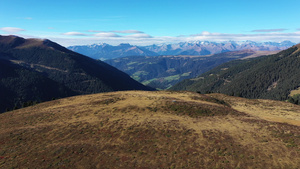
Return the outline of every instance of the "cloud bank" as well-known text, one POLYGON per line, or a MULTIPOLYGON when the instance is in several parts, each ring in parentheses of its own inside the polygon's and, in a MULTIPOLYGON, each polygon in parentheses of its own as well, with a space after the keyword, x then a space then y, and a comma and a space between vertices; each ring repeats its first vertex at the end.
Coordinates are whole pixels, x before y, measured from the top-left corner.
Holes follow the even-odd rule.
POLYGON ((1 28, 0 29, 2 31, 8 33, 15 33, 23 31, 26 31, 24 29, 13 27, 3 27, 1 28))
MULTIPOLYGON (((295 32, 284 32, 286 29, 264 29, 248 31, 248 33, 233 34, 227 33, 223 33, 204 31, 200 33, 196 34, 187 35, 182 34, 178 36, 155 36, 147 34, 142 31, 138 30, 118 30, 110 31, 92 30, 77 32, 78 31, 73 31, 62 33, 56 32, 51 34, 46 32, 44 35, 34 36, 36 38, 46 38, 54 41, 64 46, 81 45, 85 45, 99 43, 107 43, 113 45, 117 45, 121 43, 129 43, 133 45, 138 45, 142 46, 155 44, 170 43, 175 43, 191 41, 212 41, 216 42, 227 41, 244 41, 248 40, 260 42, 264 41, 268 41, 281 42, 285 40, 288 40, 296 43, 300 43, 300 28, 295 30, 295 32)), ((7 33, 12 34, 24 37, 31 37, 33 36, 32 32, 30 35, 22 35, 18 32, 25 31, 24 29, 12 27, 2 27, 0 30, 7 33)), ((25 32, 29 34, 28 31, 25 32)))
POLYGON ((136 34, 140 33, 144 33, 144 32, 136 30, 124 30, 120 31, 112 31, 110 32, 121 33, 128 34, 132 34, 136 33, 136 34))
POLYGON ((92 36, 103 37, 122 37, 119 35, 114 33, 106 32, 103 32, 95 34, 92 36))
POLYGON ((142 33, 140 34, 134 34, 125 36, 125 37, 130 38, 151 38, 153 37, 147 34, 142 33))
POLYGON ((300 42, 300 32, 285 33, 279 32, 270 31, 270 32, 261 33, 237 34, 217 33, 203 32, 200 34, 192 35, 189 37, 187 37, 187 39, 194 40, 199 40, 218 41, 230 41, 228 40, 241 41, 249 40, 256 41, 274 41, 278 42, 280 41, 289 40, 298 43, 300 42))
POLYGON ((75 36, 88 36, 88 35, 83 33, 77 32, 65 32, 67 33, 62 33, 62 35, 75 36))
POLYGON ((184 35, 173 37, 175 36, 153 36, 146 34, 134 34, 123 36, 113 33, 105 32, 89 35, 91 36, 67 38, 63 37, 56 37, 51 39, 65 46, 80 45, 84 45, 98 43, 107 43, 113 45, 117 45, 121 43, 129 43, 133 45, 138 45, 142 46, 155 44, 170 43, 175 43, 191 41, 212 41, 216 42, 229 41, 244 41, 248 40, 260 42, 264 41, 264 42, 268 41, 281 42, 285 40, 288 40, 296 43, 300 43, 300 32, 287 33, 277 32, 259 33, 237 34, 218 33, 214 33, 206 31, 198 34, 188 35, 184 35))
POLYGON ((280 32, 288 30, 286 29, 280 28, 282 29, 265 29, 253 30, 250 32, 280 32))
POLYGON ((62 35, 73 36, 87 36, 96 37, 113 38, 119 37, 122 38, 152 38, 152 36, 144 33, 142 31, 134 30, 127 30, 109 31, 91 30, 87 30, 88 33, 76 32, 68 32, 62 33, 62 35), (128 35, 122 35, 124 34, 130 34, 128 35))

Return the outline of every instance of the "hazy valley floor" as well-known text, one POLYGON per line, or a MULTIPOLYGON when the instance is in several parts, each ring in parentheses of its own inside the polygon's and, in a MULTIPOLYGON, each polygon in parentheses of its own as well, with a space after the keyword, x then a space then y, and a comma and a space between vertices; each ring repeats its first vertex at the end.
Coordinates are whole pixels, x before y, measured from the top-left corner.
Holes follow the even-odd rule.
POLYGON ((0 114, 0 168, 150 168, 298 168, 300 164, 300 106, 278 101, 264 100, 252 100, 218 94, 202 95, 190 92, 170 92, 162 91, 156 92, 134 91, 125 91, 72 97, 39 104, 35 106, 0 114))

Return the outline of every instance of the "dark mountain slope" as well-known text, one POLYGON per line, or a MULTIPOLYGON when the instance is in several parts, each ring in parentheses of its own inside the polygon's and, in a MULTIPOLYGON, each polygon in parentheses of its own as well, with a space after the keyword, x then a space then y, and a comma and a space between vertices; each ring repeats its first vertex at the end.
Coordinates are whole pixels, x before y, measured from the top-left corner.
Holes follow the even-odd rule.
POLYGON ((51 79, 61 83, 80 94, 91 93, 120 90, 145 90, 149 89, 132 79, 126 74, 102 62, 100 62, 85 56, 71 51, 55 43, 48 40, 43 40, 31 39, 27 40, 19 37, 4 37, 9 40, 5 43, 2 43, 0 47, 0 52, 9 54, 13 61, 21 65, 42 73, 51 79))
MULTIPOLYGON (((3 78, 0 79, 10 90, 14 92, 18 89, 26 89, 26 93, 19 92, 11 95, 10 101, 18 101, 35 100, 42 101, 49 100, 49 97, 64 97, 76 94, 86 94, 113 91, 126 90, 151 90, 151 89, 139 83, 131 78, 126 74, 111 66, 103 62, 95 60, 67 49, 55 43, 48 40, 30 39, 26 39, 14 36, 0 36, 0 59, 7 62, 10 69, 2 67, 1 71, 2 77, 13 78, 16 83, 9 83, 3 78), (67 91, 65 94, 55 91, 49 88, 62 88, 63 91, 67 91), (38 94, 31 92, 29 88, 37 88, 38 94), (11 77, 10 71, 17 72, 17 75, 11 77), (30 93, 33 96, 26 96, 30 93), (39 83, 41 79, 44 83, 39 83), (43 90, 47 88, 50 90, 43 90), (7 85, 5 83, 11 84, 7 85)), ((17 102, 11 102, 9 105, 15 104, 17 102)))
POLYGON ((238 60, 223 64, 208 72, 199 76, 198 78, 194 79, 185 80, 175 85, 171 90, 183 90, 198 91, 203 93, 208 92, 219 92, 227 94, 249 98, 260 98, 282 100, 286 100, 291 90, 297 89, 300 85, 300 45, 296 45, 286 50, 282 51, 277 54, 262 57, 253 59, 243 60, 238 60))
POLYGON ((25 102, 32 101, 41 102, 50 100, 54 98, 58 98, 70 96, 77 94, 66 87, 36 72, 29 70, 18 65, 12 63, 6 60, 0 59, 0 91, 1 95, 0 100, 0 113, 7 109, 11 109, 15 107, 21 107, 25 102))

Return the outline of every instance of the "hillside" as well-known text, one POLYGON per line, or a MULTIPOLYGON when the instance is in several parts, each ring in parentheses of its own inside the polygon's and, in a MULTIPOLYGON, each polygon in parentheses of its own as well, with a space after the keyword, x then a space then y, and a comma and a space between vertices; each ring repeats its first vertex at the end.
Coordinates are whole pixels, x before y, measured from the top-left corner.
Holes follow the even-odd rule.
POLYGON ((300 53, 300 45, 296 45, 288 49, 280 52, 276 54, 252 59, 238 60, 223 64, 197 77, 197 78, 185 80, 172 87, 171 90, 182 90, 197 91, 203 93, 216 92, 248 98, 258 98, 282 100, 286 100, 291 91, 300 87, 300 59, 299 61, 300 53))
POLYGON ((138 81, 146 85, 159 89, 167 89, 179 82, 185 79, 193 78, 223 63, 227 62, 231 60, 249 57, 255 57, 259 56, 263 54, 273 54, 277 51, 264 51, 242 50, 243 51, 226 52, 218 54, 213 55, 199 56, 183 55, 173 56, 131 56, 113 59, 103 61, 125 72, 133 78, 138 81))
POLYGON ((218 94, 203 95, 190 92, 166 92, 124 91, 72 97, 43 103, 30 107, 0 114, 0 138, 1 142, 0 157, 0 168, 296 168, 300 166, 300 114, 300 106, 278 101, 262 100, 251 100, 218 94))
POLYGON ((152 90, 139 83, 131 78, 126 74, 111 66, 103 62, 95 60, 67 49, 55 43, 48 40, 32 39, 26 39, 15 36, 0 36, 0 62, 8 67, 8 68, 1 67, 0 91, 7 91, 5 95, 1 95, 1 100, 5 100, 0 106, 0 111, 7 108, 12 109, 11 105, 18 104, 19 107, 23 102, 32 101, 43 101, 51 99, 53 97, 58 98, 75 95, 76 94, 87 94, 112 91, 127 90, 152 90), (10 102, 14 100, 18 102, 10 102))
POLYGON ((33 102, 34 101, 39 102, 47 100, 50 100, 54 98, 59 98, 76 95, 77 94, 66 87, 44 76, 39 73, 31 71, 18 65, 14 64, 9 61, 0 59, 0 94, 1 92, 0 101, 1 105, 0 106, 0 112, 4 112, 7 108, 8 109, 12 110, 15 106, 18 107, 24 106, 25 103, 29 101, 33 102))

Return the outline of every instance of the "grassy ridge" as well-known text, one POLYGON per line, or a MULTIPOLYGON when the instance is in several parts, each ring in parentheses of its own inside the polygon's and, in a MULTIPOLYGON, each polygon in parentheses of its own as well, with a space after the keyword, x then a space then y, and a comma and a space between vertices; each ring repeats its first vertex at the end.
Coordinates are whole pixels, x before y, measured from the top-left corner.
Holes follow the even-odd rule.
POLYGON ((95 168, 256 168, 297 168, 300 164, 300 136, 300 120, 299 115, 300 107, 287 103, 263 100, 250 100, 217 94, 205 95, 188 92, 155 92, 130 91, 72 97, 39 104, 35 106, 6 113, 0 115, 0 138, 1 142, 0 157, 0 168, 95 168), (246 104, 257 109, 260 114, 250 111, 252 109, 244 105, 246 104), (273 105, 278 105, 274 110, 270 111, 273 105), (285 115, 279 113, 286 110, 285 115))

